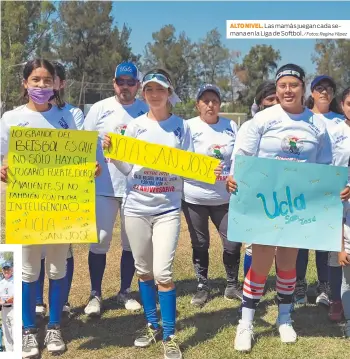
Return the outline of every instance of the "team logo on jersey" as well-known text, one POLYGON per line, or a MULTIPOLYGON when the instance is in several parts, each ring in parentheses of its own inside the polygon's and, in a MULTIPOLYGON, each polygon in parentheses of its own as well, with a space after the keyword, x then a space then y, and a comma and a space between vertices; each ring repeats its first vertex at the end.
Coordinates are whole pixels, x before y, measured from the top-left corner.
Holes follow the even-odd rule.
POLYGON ((109 110, 105 112, 101 115, 100 120, 104 119, 106 117, 115 112, 114 110, 109 110))
POLYGON ((226 155, 226 145, 220 145, 214 144, 209 147, 207 152, 208 156, 216 158, 220 160, 224 160, 224 156, 226 155))
POLYGON ((138 128, 136 132, 136 137, 140 136, 141 134, 147 131, 147 129, 142 128, 138 128))
POLYGON ((21 123, 16 126, 20 127, 25 127, 30 123, 28 122, 24 122, 26 123, 21 123))
POLYGON ((65 129, 68 129, 69 127, 67 123, 64 119, 63 117, 58 121, 61 127, 65 129))
POLYGON ((181 129, 179 126, 177 129, 173 131, 174 135, 178 138, 179 141, 181 141, 181 129))
POLYGON ((8 288, 5 288, 5 293, 7 296, 9 291, 8 288))
POLYGON ((286 153, 288 153, 296 155, 300 155, 300 154, 303 149, 303 140, 298 138, 299 137, 291 136, 286 136, 282 141, 282 146, 281 144, 282 150, 286 153))
POLYGON ((198 133, 194 133, 192 136, 192 140, 196 140, 195 139, 203 134, 203 132, 196 132, 198 133))
POLYGON ((116 131, 117 134, 124 135, 125 133, 125 131, 127 127, 128 126, 124 124, 122 125, 117 126, 116 131))

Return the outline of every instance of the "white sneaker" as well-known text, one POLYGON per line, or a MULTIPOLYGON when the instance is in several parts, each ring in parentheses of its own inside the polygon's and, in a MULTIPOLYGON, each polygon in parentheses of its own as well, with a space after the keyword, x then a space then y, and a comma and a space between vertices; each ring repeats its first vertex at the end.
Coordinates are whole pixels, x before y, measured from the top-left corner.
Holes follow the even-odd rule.
POLYGON ((316 304, 321 304, 327 307, 331 306, 330 305, 330 303, 329 296, 330 290, 328 282, 324 283, 325 282, 320 282, 317 287, 318 296, 317 296, 316 300, 316 304))
POLYGON ((37 330, 34 329, 30 329, 23 332, 22 341, 22 359, 24 359, 35 358, 39 356, 39 348, 37 340, 37 330))
POLYGON ((241 319, 238 326, 237 327, 236 335, 234 343, 234 349, 238 351, 246 352, 250 352, 251 351, 253 335, 253 325, 249 323, 243 322, 241 319))
POLYGON ((36 309, 35 309, 37 317, 38 316, 45 317, 47 309, 47 306, 44 304, 40 304, 36 305, 36 309))
POLYGON ((316 300, 316 304, 319 305, 321 304, 328 307, 330 306, 330 302, 329 297, 326 293, 322 292, 323 293, 319 293, 321 294, 317 296, 316 300))
POLYGON ((91 296, 87 305, 84 310, 85 314, 89 316, 100 316, 101 314, 101 297, 95 296, 91 296))
POLYGON ((126 292, 119 292, 117 296, 117 301, 121 304, 123 304, 126 310, 132 311, 136 311, 141 309, 141 305, 134 299, 131 297, 130 292, 128 289, 126 292))
POLYGON ((44 343, 49 353, 54 354, 59 354, 63 353, 66 349, 66 346, 63 340, 60 328, 59 329, 59 326, 53 328, 47 329, 45 338, 44 343))
POLYGON ((297 335, 292 325, 292 321, 291 319, 280 321, 279 317, 276 322, 277 327, 279 332, 282 343, 295 343, 297 339, 297 335))

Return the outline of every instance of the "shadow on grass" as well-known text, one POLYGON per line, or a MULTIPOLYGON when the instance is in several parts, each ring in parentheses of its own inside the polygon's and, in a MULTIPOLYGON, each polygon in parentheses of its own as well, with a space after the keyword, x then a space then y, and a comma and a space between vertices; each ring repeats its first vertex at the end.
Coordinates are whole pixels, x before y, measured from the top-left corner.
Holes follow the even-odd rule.
MULTIPOLYGON (((107 346, 114 346, 122 348, 132 347, 136 331, 145 327, 145 319, 142 311, 130 313, 125 311, 117 302, 114 296, 103 300, 103 314, 101 318, 88 319, 84 313, 85 305, 75 308, 70 319, 64 319, 62 323, 62 330, 64 338, 67 343, 84 338, 84 342, 80 345, 79 349, 102 349, 107 346)), ((234 332, 240 318, 239 307, 239 301, 236 301, 234 309, 229 303, 227 308, 207 312, 200 309, 196 312, 191 311, 191 315, 177 322, 177 331, 195 327, 195 333, 186 339, 180 346, 185 349, 214 338, 223 328, 233 326, 234 332)), ((304 337, 339 337, 342 329, 336 324, 330 323, 327 318, 327 313, 325 309, 313 306, 296 308, 293 314, 294 326, 299 336, 304 337)), ((269 298, 263 297, 257 309, 255 320, 255 326, 261 327, 257 337, 271 336, 271 334, 278 335, 275 326, 267 322, 263 318, 266 314, 270 306, 276 305, 275 300, 269 294, 269 298)), ((176 281, 178 298, 194 294, 198 281, 194 278, 176 281)), ((222 296, 226 283, 223 278, 214 278, 209 281, 213 294, 210 299, 222 296)), ((274 290, 275 278, 271 276, 267 280, 266 291, 274 290)), ((185 311, 189 303, 177 308, 181 311, 185 311)), ((40 332, 44 333, 42 322, 40 332)), ((138 296, 133 293, 134 298, 138 296)))
MULTIPOLYGON (((191 279, 180 280, 175 282, 176 286, 177 294, 178 297, 190 295, 194 295, 198 284, 197 279, 193 278, 191 279)), ((227 283, 225 278, 218 277, 216 278, 209 278, 208 282, 211 292, 211 299, 224 295, 223 294, 227 283)), ((275 276, 269 275, 266 284, 264 294, 268 291, 275 290, 275 280, 276 282, 275 276)), ((240 282, 240 287, 244 286, 240 282)))

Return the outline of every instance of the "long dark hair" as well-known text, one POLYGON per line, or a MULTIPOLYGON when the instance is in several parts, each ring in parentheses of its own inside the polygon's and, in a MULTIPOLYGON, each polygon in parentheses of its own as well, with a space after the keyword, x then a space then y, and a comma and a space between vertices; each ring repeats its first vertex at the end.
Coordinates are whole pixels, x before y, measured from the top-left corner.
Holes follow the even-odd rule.
MULTIPOLYGON (((336 98, 334 97, 331 102, 329 106, 329 112, 331 111, 338 114, 342 114, 341 108, 340 107, 336 98)), ((314 106, 314 100, 312 96, 310 95, 306 101, 304 105, 310 109, 312 109, 314 106)))
MULTIPOLYGON (((54 80, 56 72, 54 67, 48 60, 42 59, 35 59, 27 62, 23 70, 23 79, 27 81, 29 77, 34 70, 38 68, 44 68, 49 72, 52 77, 53 81, 54 80)), ((53 99, 55 99, 58 108, 62 109, 64 107, 64 103, 61 99, 59 92, 60 91, 54 90, 54 94, 53 99)), ((24 89, 22 98, 26 100, 28 100, 28 93, 27 89, 24 89)))
MULTIPOLYGON (((56 76, 58 76, 61 82, 66 80, 66 74, 65 69, 63 65, 57 61, 53 61, 52 64, 54 65, 56 76)), ((62 101, 64 104, 64 90, 63 88, 59 90, 59 94, 62 101)))
POLYGON ((344 103, 346 98, 349 96, 350 96, 350 87, 349 87, 345 89, 342 94, 341 98, 341 102, 344 103))

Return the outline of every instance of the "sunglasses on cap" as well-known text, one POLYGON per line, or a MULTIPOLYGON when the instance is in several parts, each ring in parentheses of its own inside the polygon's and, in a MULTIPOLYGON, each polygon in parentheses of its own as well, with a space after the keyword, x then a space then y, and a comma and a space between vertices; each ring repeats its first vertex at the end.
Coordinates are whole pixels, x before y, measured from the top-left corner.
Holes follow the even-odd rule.
POLYGON ((314 91, 316 91, 320 93, 321 93, 325 90, 329 93, 333 93, 334 91, 334 90, 333 86, 329 85, 318 85, 314 87, 314 91))
POLYGON ((150 81, 154 79, 156 79, 160 81, 165 83, 170 84, 170 80, 164 75, 156 73, 151 73, 153 74, 148 74, 144 77, 142 82, 145 82, 150 81))
POLYGON ((128 87, 132 87, 136 85, 138 81, 135 79, 131 79, 133 78, 128 79, 116 78, 115 81, 118 86, 122 86, 127 85, 128 87))

